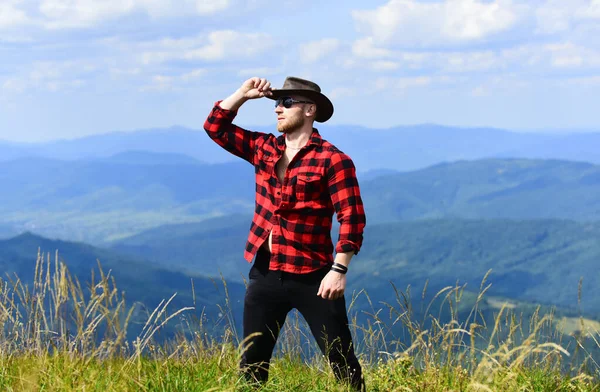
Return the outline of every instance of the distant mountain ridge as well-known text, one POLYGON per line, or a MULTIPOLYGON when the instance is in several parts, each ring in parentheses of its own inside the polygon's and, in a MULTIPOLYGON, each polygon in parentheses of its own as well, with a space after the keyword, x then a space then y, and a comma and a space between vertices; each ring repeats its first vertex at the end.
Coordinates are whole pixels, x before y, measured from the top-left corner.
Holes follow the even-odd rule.
MULTIPOLYGON (((410 284, 418 293, 429 278, 431 291, 435 291, 458 282, 467 283, 470 291, 476 291, 488 270, 493 270, 487 281, 493 284, 489 294, 525 301, 571 308, 576 308, 579 279, 583 277, 582 304, 587 313, 600 319, 600 271, 597 267, 600 260, 600 222, 578 222, 558 220, 542 220, 520 221, 499 219, 483 220, 433 219, 382 224, 367 224, 364 243, 360 252, 352 261, 350 287, 356 289, 364 288, 372 294, 384 298, 390 289, 390 280, 403 289, 410 284)), ((113 250, 150 259, 157 263, 189 271, 199 271, 216 276, 222 274, 229 280, 239 281, 248 274, 249 264, 241 257, 251 216, 229 216, 192 224, 164 226, 114 243, 113 250)))
POLYGON ((254 181, 252 166, 244 162, 232 162, 214 165, 201 163, 185 156, 166 154, 158 154, 155 164, 149 164, 151 153, 117 155, 112 158, 69 162, 45 158, 26 158, 0 163, 0 179, 4 191, 0 193, 0 218, 5 227, 4 231, 24 229, 48 236, 86 242, 100 243, 109 237, 156 226, 155 221, 165 224, 197 221, 208 217, 238 212, 252 208, 254 181))
MULTIPOLYGON (((173 306, 178 307, 191 306, 193 297, 190 279, 195 280, 196 300, 199 312, 205 308, 215 322, 219 311, 217 307, 224 299, 224 293, 213 280, 197 272, 187 274, 152 263, 141 257, 122 254, 109 249, 98 248, 84 243, 51 240, 29 233, 24 233, 16 237, 0 241, 0 263, 1 279, 17 276, 24 283, 29 284, 33 281, 38 248, 43 255, 48 254, 54 264, 55 254, 58 250, 59 261, 66 264, 71 274, 79 279, 83 287, 89 282, 93 269, 98 275, 98 261, 100 262, 105 273, 110 272, 115 277, 118 288, 126 293, 127 302, 130 306, 135 302, 141 302, 152 310, 161 300, 166 299, 177 293, 173 306)), ((229 289, 232 296, 239 300, 244 290, 243 285, 230 282, 229 289)))
POLYGON ((109 157, 94 158, 93 161, 102 161, 122 164, 149 165, 158 165, 169 164, 173 165, 180 164, 188 164, 192 165, 197 164, 207 164, 190 156, 176 153, 156 153, 140 150, 130 150, 128 151, 120 152, 109 157))
POLYGON ((588 163, 551 160, 488 159, 476 161, 462 161, 440 164, 421 170, 378 177, 363 183, 362 189, 364 202, 370 219, 379 222, 417 219, 458 217, 472 219, 488 218, 527 219, 540 219, 553 218, 579 220, 600 220, 600 166, 588 163))
MULTIPOLYGON (((554 245, 562 246, 564 256, 598 233, 599 227, 570 222, 530 222, 525 227, 513 222, 441 221, 405 222, 396 226, 380 225, 375 227, 364 248, 351 267, 347 298, 353 297, 352 311, 356 316, 357 325, 366 325, 367 320, 373 321, 372 309, 386 309, 385 303, 395 306, 393 285, 411 298, 414 308, 413 321, 424 320, 424 308, 441 286, 467 285, 465 291, 460 290, 461 306, 457 309, 463 320, 475 304, 479 285, 487 264, 494 263, 494 273, 487 279, 494 284, 478 307, 478 318, 491 324, 500 304, 507 300, 523 316, 538 311, 536 303, 523 300, 535 292, 543 294, 536 299, 546 305, 562 304, 556 310, 557 315, 577 316, 578 311, 572 304, 577 293, 569 284, 586 258, 598 254, 598 245, 588 254, 567 262, 554 271, 536 272, 545 254, 529 248, 532 243, 542 243, 542 249, 551 250, 554 245), (487 254, 486 249, 512 239, 517 239, 515 249, 506 248, 502 254, 487 254), (563 232, 572 232, 566 247, 555 241, 563 232), (462 240, 456 252, 449 251, 448 244, 451 239, 462 240), (419 293, 430 278, 427 295, 419 293), (410 260, 411 252, 417 252, 420 260, 410 260), (402 233, 404 240, 399 242, 392 236, 402 233), (510 257, 511 253, 524 259, 518 261, 510 257), (465 234, 473 237, 466 241, 462 241, 465 234), (429 243, 433 233, 435 248, 429 243), (448 259, 442 264, 440 256, 448 259), (494 236, 499 231, 504 233, 500 236, 494 236), (501 299, 494 296, 503 293, 501 299), (545 284, 546 290, 539 290, 545 284), (369 259, 375 255, 377 260, 369 259)), ((156 265, 131 255, 122 256, 112 250, 98 248, 85 244, 50 240, 27 233, 0 243, 0 268, 10 279, 0 278, 9 284, 18 277, 23 284, 31 284, 37 246, 51 255, 58 249, 60 259, 66 261, 72 274, 78 278, 84 289, 89 282, 90 270, 96 266, 95 258, 101 259, 104 272, 115 278, 119 292, 123 292, 129 306, 136 302, 136 309, 129 322, 128 337, 136 336, 155 306, 176 292, 177 296, 169 306, 169 315, 184 306, 196 305, 196 313, 188 309, 186 320, 178 316, 159 332, 156 339, 173 338, 179 323, 196 322, 192 314, 202 318, 203 330, 215 337, 222 335, 222 327, 233 324, 240 332, 244 285, 227 278, 226 288, 219 278, 214 281, 195 274, 183 274, 167 259, 156 265), (191 297, 192 277, 195 296, 191 297)), ((583 292, 585 316, 599 320, 597 294, 598 290, 597 273, 586 276, 583 292)), ((227 217, 214 222, 214 238, 220 238, 223 231, 238 224, 238 220, 227 217)), ((219 263, 200 252, 189 259, 204 259, 204 272, 214 272, 219 263)), ((437 301, 432 312, 444 320, 450 317, 448 310, 437 301)), ((383 311, 378 319, 385 320, 389 317, 390 326, 397 333, 402 331, 401 325, 393 327, 394 314, 383 311)), ((209 234, 210 227, 183 227, 189 235, 198 228, 200 233, 209 234)), ((174 237, 180 228, 172 226, 163 228, 174 237)), ((544 315, 551 309, 548 305, 538 310, 544 315)), ((245 261, 237 260, 236 265, 250 266, 245 261)), ((162 243, 172 249, 181 245, 162 243)))
MULTIPOLYGON (((250 214, 254 208, 254 167, 243 161, 210 165, 188 160, 186 156, 158 154, 155 165, 151 153, 146 152, 141 155, 118 155, 112 158, 68 162, 41 158, 22 159, 0 163, 0 183, 4 186, 0 196, 0 236, 27 230, 50 237, 82 241, 99 245, 140 233, 161 225, 199 222, 209 218, 237 213, 250 214)), ((438 218, 481 218, 600 220, 600 166, 587 163, 550 160, 487 159, 476 161, 462 161, 440 164, 413 172, 374 171, 363 177, 358 175, 369 223, 438 218)))
MULTIPOLYGON (((559 159, 600 163, 600 132, 563 134, 549 133, 520 133, 491 128, 458 128, 433 125, 423 125, 396 127, 388 129, 372 129, 355 126, 329 125, 323 124, 318 126, 322 135, 352 157, 360 171, 376 169, 415 170, 443 162, 489 158, 559 159)), ((203 130, 194 130, 182 127, 172 127, 126 132, 117 132, 71 140, 65 140, 35 144, 29 144, 0 142, 0 161, 33 156, 71 160, 107 157, 132 150, 186 155, 206 163, 220 163, 237 159, 224 151, 208 138, 203 130)), ((254 130, 269 133, 276 133, 274 127, 250 127, 254 130)))

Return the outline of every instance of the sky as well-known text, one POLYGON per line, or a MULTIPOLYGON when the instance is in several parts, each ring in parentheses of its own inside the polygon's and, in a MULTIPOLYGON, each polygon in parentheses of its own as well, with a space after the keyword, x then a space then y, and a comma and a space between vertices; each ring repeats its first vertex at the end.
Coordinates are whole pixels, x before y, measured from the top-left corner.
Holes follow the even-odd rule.
MULTIPOLYGON (((58 139, 69 139, 107 132, 178 126, 200 129, 214 102, 231 94, 250 76, 266 77, 276 87, 281 86, 286 76, 298 76, 317 82, 336 107, 330 123, 337 125, 359 125, 376 128, 426 123, 466 127, 485 126, 521 131, 577 130, 600 131, 600 0, 360 0, 279 0, 0 0, 0 140, 34 142, 58 139)), ((275 124, 272 101, 264 99, 249 102, 240 109, 236 122, 244 127, 275 124)))

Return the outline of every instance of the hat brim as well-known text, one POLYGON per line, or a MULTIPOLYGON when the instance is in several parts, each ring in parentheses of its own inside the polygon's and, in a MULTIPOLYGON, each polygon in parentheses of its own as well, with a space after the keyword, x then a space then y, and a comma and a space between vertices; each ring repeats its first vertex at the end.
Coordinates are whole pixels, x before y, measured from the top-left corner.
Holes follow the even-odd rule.
POLYGON ((317 106, 317 114, 315 118, 315 121, 323 123, 330 119, 334 111, 333 103, 323 94, 314 90, 300 89, 272 89, 272 95, 266 97, 275 100, 281 97, 296 95, 302 96, 314 102, 317 106))

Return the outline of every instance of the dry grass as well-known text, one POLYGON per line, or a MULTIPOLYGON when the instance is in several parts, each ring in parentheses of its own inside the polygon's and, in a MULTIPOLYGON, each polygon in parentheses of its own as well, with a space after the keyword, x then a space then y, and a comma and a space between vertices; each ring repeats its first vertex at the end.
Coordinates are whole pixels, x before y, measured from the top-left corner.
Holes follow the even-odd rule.
MULTIPOLYGON (((155 338, 158 331, 193 308, 182 308, 170 314, 166 310, 173 298, 166 299, 151 313, 137 336, 127 336, 128 326, 135 308, 128 307, 117 289, 114 279, 99 268, 85 289, 69 273, 65 265, 39 253, 33 285, 27 286, 16 278, 0 282, 0 389, 10 391, 68 391, 72 390, 99 391, 158 391, 251 390, 238 375, 237 364, 244 345, 238 342, 234 328, 228 328, 218 341, 203 334, 202 325, 191 325, 188 319, 189 332, 173 341, 158 343, 155 338)), ((458 318, 465 287, 448 287, 436 293, 425 313, 425 320, 415 321, 409 289, 405 293, 393 287, 395 302, 383 304, 383 308, 373 304, 370 321, 362 325, 353 324, 355 336, 362 337, 357 342, 369 389, 377 391, 405 390, 426 391, 538 391, 553 390, 576 391, 600 390, 597 380, 600 370, 592 352, 599 348, 597 329, 587 334, 575 334, 575 345, 564 347, 568 337, 558 328, 552 314, 536 315, 524 321, 507 306, 502 306, 492 323, 487 324, 479 309, 487 290, 484 277, 480 291, 468 316, 463 321, 458 318), (450 313, 450 321, 441 324, 434 310, 450 313), (409 338, 398 339, 393 334, 400 325, 409 338), (390 321, 384 320, 384 315, 392 316, 390 321)), ((299 322, 286 324, 281 338, 278 358, 272 363, 271 381, 263 387, 264 391, 296 390, 300 391, 347 390, 344 386, 336 383, 321 356, 307 357, 306 347, 312 339, 299 322)), ((353 298, 350 309, 361 296, 370 301, 367 293, 361 291, 353 298)), ((585 320, 579 319, 580 325, 587 326, 585 320)))

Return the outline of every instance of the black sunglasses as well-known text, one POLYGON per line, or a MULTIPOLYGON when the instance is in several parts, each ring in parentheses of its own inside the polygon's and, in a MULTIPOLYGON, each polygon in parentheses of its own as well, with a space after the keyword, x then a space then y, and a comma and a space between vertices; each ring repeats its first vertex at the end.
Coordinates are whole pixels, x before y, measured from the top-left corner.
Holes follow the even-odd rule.
POLYGON ((287 109, 291 108, 293 104, 300 103, 306 103, 313 104, 315 103, 310 101, 306 101, 294 100, 293 98, 289 97, 279 97, 275 102, 275 107, 278 107, 279 105, 283 105, 283 107, 287 109))

